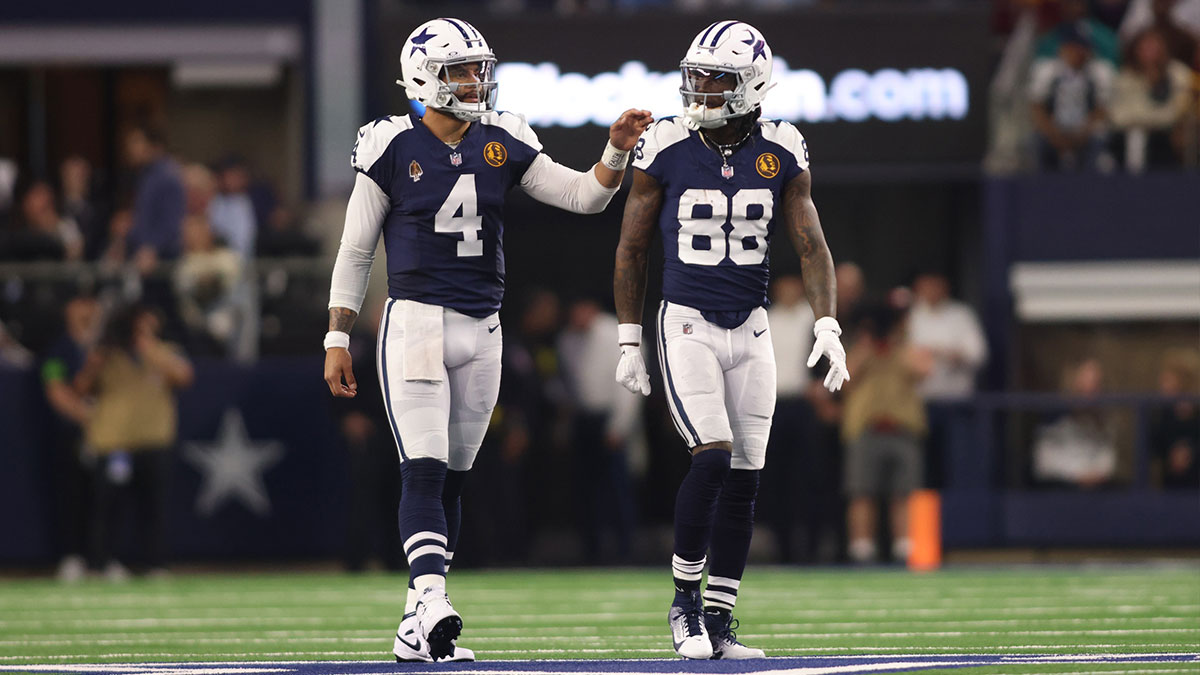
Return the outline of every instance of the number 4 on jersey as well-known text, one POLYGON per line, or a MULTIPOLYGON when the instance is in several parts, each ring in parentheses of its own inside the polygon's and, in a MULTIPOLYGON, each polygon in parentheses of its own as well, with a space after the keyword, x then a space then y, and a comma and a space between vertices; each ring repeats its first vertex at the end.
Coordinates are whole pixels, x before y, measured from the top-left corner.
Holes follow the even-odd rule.
POLYGON ((474 174, 466 174, 459 177, 445 201, 435 216, 434 227, 435 232, 447 234, 461 233, 464 239, 457 244, 457 256, 462 257, 481 256, 483 252, 483 242, 480 238, 483 218, 477 214, 477 200, 474 174))

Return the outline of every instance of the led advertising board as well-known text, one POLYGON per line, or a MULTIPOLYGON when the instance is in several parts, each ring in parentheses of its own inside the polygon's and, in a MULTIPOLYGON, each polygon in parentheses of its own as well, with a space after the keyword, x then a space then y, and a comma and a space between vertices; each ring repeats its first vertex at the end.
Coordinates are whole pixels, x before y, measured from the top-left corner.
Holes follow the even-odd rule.
MULTIPOLYGON (((942 10, 849 9, 725 16, 614 14, 583 17, 531 16, 462 16, 484 33, 498 58, 499 108, 524 114, 555 158, 586 164, 604 139, 603 129, 626 107, 647 108, 660 117, 681 111, 679 61, 694 35, 714 20, 738 17, 763 31, 774 51, 773 86, 764 106, 764 116, 792 121, 807 135, 815 166, 977 164, 984 153, 987 85, 992 63, 986 8, 942 10)), ((404 112, 408 106, 402 90, 391 83, 397 75, 400 47, 412 28, 431 17, 385 6, 377 23, 370 76, 375 101, 385 101, 389 112, 404 112)))

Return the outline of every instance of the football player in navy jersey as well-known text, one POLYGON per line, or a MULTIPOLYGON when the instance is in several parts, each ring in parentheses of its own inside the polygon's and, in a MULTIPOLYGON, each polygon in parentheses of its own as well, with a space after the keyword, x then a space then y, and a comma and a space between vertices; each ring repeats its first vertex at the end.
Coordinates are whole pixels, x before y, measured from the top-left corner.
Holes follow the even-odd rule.
POLYGON ((463 621, 448 600, 445 580, 459 532, 461 489, 485 434, 499 392, 502 334, 498 317, 505 280, 502 213, 506 192, 518 185, 537 200, 582 214, 603 211, 620 184, 630 151, 652 118, 647 111, 628 110, 610 127, 609 140, 599 163, 582 173, 551 161, 522 116, 496 110, 495 57, 481 34, 466 21, 444 18, 423 23, 406 39, 401 57, 402 84, 408 96, 426 106, 424 116, 388 116, 362 126, 351 159, 357 174, 331 284, 324 378, 334 396, 353 397, 357 389, 348 351, 349 332, 360 309, 378 239, 384 238, 390 297, 380 325, 377 364, 385 406, 400 455, 403 492, 399 509, 399 526, 410 569, 408 600, 394 643, 394 655, 401 661, 473 660, 472 651, 455 646, 463 621))
POLYGON ((677 494, 672 568, 676 592, 668 617, 675 651, 686 658, 761 658, 765 653, 737 642, 732 615, 751 540, 754 505, 775 403, 775 360, 767 321, 768 247, 779 219, 792 235, 801 259, 806 294, 817 318, 810 368, 825 354, 830 362, 825 386, 834 392, 849 378, 836 317, 834 267, 810 193, 807 146, 799 131, 787 122, 760 119, 760 106, 770 86, 772 53, 760 31, 741 21, 717 21, 696 36, 682 62, 684 115, 660 120, 645 132, 635 150, 633 187, 626 206, 615 266, 614 289, 622 354, 616 379, 634 392, 650 393, 648 377, 640 349, 648 251, 654 230, 662 230, 664 255, 663 301, 657 314, 657 346, 672 418, 691 451, 691 464, 677 494), (703 596, 699 586, 707 562, 709 575, 703 596))

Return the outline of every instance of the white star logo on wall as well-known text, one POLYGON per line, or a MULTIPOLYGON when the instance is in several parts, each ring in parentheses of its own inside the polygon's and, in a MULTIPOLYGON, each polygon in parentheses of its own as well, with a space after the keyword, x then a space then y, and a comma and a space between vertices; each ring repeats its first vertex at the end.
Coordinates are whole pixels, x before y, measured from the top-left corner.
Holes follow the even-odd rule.
POLYGON ((195 506, 197 512, 206 517, 212 516, 225 501, 240 501, 248 510, 261 517, 267 516, 272 509, 263 478, 265 471, 280 460, 284 452, 284 445, 277 441, 253 441, 249 438, 241 413, 236 409, 229 409, 224 414, 216 437, 212 443, 189 442, 184 444, 183 457, 202 473, 202 483, 195 506))

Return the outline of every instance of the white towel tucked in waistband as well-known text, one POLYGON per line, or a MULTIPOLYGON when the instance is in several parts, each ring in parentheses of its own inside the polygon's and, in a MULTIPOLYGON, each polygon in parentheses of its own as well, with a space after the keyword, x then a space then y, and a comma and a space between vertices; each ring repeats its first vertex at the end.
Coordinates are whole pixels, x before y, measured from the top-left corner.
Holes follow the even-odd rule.
POLYGON ((402 309, 404 316, 404 348, 403 373, 405 381, 420 381, 441 382, 444 375, 443 338, 443 307, 404 300, 402 309))

